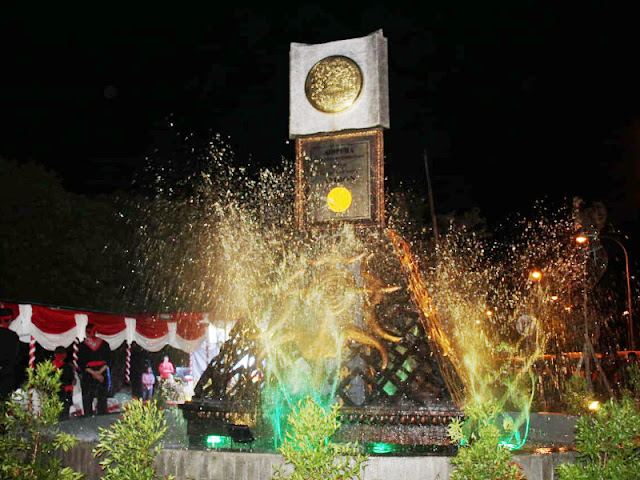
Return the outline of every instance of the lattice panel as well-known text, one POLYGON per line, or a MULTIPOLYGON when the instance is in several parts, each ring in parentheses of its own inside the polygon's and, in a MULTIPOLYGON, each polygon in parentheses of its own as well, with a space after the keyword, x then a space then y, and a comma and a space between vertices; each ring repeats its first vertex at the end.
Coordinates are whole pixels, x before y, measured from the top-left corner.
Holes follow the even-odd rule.
MULTIPOLYGON (((447 401, 449 396, 433 353, 417 319, 418 314, 410 309, 401 309, 396 305, 393 309, 393 321, 384 322, 403 338, 398 344, 382 340, 389 353, 389 364, 386 370, 381 369, 381 357, 378 351, 370 347, 354 343, 346 347, 349 351, 341 368, 337 395, 346 407, 390 406, 409 401, 415 406, 428 405, 438 401, 447 401)), ((224 343, 218 356, 213 359, 196 387, 195 397, 235 403, 250 403, 259 401, 264 375, 263 367, 255 360, 259 355, 255 329, 246 322, 239 322, 232 331, 229 340, 224 343)))
MULTIPOLYGON (((450 397, 438 364, 437 353, 430 348, 429 341, 420 321, 420 314, 410 297, 407 284, 393 254, 379 256, 381 264, 371 265, 371 271, 386 272, 384 280, 362 270, 362 277, 356 276, 359 281, 364 279, 369 293, 363 300, 363 313, 371 313, 371 307, 379 329, 363 326, 363 330, 370 328, 370 340, 362 343, 351 342, 347 345, 341 368, 337 396, 346 407, 357 408, 394 406, 431 407, 450 403, 450 397), (389 361, 386 369, 382 369, 382 353, 372 346, 379 341, 388 353, 389 361), (398 343, 383 338, 380 329, 402 338, 398 343), (383 289, 395 284, 398 289, 383 289)), ((233 402, 259 400, 265 372, 262 365, 249 366, 240 361, 246 357, 258 358, 260 354, 255 329, 246 322, 239 322, 232 332, 231 337, 223 346, 219 355, 213 359, 196 388, 195 397, 205 397, 226 402, 231 406, 233 402)), ((287 346, 290 360, 302 355, 293 343, 287 346)))
POLYGON ((380 367, 380 356, 377 351, 365 346, 351 345, 351 354, 343 366, 338 394, 344 405, 351 407, 378 406, 390 406, 405 401, 411 401, 416 407, 440 399, 448 400, 449 397, 435 358, 417 320, 417 314, 408 310, 402 313, 402 318, 396 317, 395 323, 403 325, 403 328, 394 328, 403 339, 398 343, 383 341, 389 353, 389 366, 383 371, 380 367), (358 392, 353 391, 357 388, 358 392))
POLYGON ((195 388, 194 396, 200 399, 205 398, 233 403, 251 403, 258 404, 260 397, 260 391, 263 383, 264 373, 262 366, 258 361, 259 352, 256 341, 256 330, 245 321, 240 320, 230 333, 230 338, 222 346, 220 352, 210 363, 195 388))

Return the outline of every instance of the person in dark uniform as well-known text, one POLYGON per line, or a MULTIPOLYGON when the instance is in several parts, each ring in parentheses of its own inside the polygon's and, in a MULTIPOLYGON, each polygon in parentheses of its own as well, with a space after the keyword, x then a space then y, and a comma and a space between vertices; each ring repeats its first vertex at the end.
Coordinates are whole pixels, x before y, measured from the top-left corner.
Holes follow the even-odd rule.
POLYGON ((78 367, 81 380, 82 397, 83 405, 83 415, 88 416, 93 414, 93 399, 97 397, 97 414, 102 415, 107 414, 108 377, 108 368, 111 362, 111 351, 107 343, 96 336, 96 327, 92 324, 88 324, 86 330, 86 337, 83 343, 79 345, 78 352, 78 367))
POLYGON ((7 399, 14 390, 16 381, 16 374, 15 370, 18 357, 19 347, 19 339, 17 334, 8 328, 11 322, 11 315, 4 311, 9 309, 7 309, 3 309, 0 313, 0 401, 7 399))
POLYGON ((60 346, 55 349, 53 364, 56 368, 62 370, 60 379, 61 383, 59 394, 59 397, 63 405, 63 408, 60 415, 60 420, 65 420, 69 418, 69 413, 72 403, 73 387, 75 382, 75 378, 72 365, 67 360, 67 351, 65 347, 60 346))

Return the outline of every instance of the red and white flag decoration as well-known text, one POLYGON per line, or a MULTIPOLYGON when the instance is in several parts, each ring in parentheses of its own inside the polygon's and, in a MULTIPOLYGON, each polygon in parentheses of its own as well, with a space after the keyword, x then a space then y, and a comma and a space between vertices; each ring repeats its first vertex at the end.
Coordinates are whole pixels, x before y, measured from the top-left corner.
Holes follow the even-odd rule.
MULTIPOLYGON (((141 314, 128 316, 52 308, 38 305, 2 303, 6 307, 12 309, 16 315, 9 328, 15 331, 23 341, 31 342, 31 338, 46 350, 52 351, 58 346, 68 347, 76 342, 84 340, 86 326, 89 322, 96 325, 97 336, 105 340, 113 351, 126 341, 129 346, 134 341, 144 349, 151 352, 158 352, 167 345, 189 353, 197 350, 206 339, 208 325, 212 322, 209 313, 141 314)), ((223 326, 230 329, 233 324, 225 321, 223 326)))

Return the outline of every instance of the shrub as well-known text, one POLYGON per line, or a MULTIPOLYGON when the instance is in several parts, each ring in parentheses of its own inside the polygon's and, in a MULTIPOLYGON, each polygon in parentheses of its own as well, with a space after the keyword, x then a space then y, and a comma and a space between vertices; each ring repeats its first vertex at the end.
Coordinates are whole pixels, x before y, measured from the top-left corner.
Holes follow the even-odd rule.
POLYGON ((125 405, 122 417, 107 429, 99 428, 99 444, 93 449, 94 456, 100 459, 100 465, 105 472, 104 480, 151 480, 156 478, 156 473, 152 462, 162 448, 160 443, 167 429, 166 421, 163 412, 158 407, 154 400, 145 403, 140 399, 134 399, 125 405))
MULTIPOLYGON (((507 480, 520 480, 526 478, 519 467, 514 461, 511 451, 505 446, 501 444, 501 431, 494 423, 500 413, 496 405, 491 402, 478 402, 467 407, 468 421, 464 422, 458 419, 454 420, 449 426, 448 436, 460 445, 457 455, 451 461, 454 467, 450 480, 492 480, 496 479, 507 480)), ((509 431, 513 425, 505 425, 504 430, 509 431)))
POLYGON ((338 430, 341 425, 338 419, 339 413, 339 405, 333 405, 329 410, 325 410, 308 397, 300 401, 294 410, 287 418, 291 431, 287 432, 285 441, 279 450, 286 459, 286 464, 293 466, 293 471, 289 474, 285 473, 284 468, 274 467, 275 472, 274 479, 307 480, 344 480, 361 478, 361 469, 368 458, 360 453, 357 443, 338 444, 331 441, 330 437, 338 430))
POLYGON ((585 416, 579 419, 576 425, 576 447, 578 454, 576 464, 564 464, 558 467, 557 471, 559 480, 628 480, 637 479, 640 471, 640 450, 638 442, 638 436, 640 432, 640 414, 634 400, 628 397, 624 397, 618 402, 612 399, 605 403, 597 413, 585 416))
POLYGON ((583 376, 579 375, 573 375, 567 383, 565 395, 565 399, 567 407, 567 412, 573 415, 582 415, 588 413, 588 405, 595 395, 589 390, 587 379, 583 376))
POLYGON ((640 399, 640 365, 632 364, 626 368, 627 384, 627 388, 633 396, 640 399))
POLYGON ((59 417, 63 407, 58 395, 61 371, 48 360, 37 365, 35 369, 27 369, 27 380, 21 389, 12 396, 2 407, 0 425, 0 478, 55 480, 74 480, 83 478, 82 474, 62 465, 60 460, 54 457, 53 453, 58 450, 66 451, 75 445, 77 439, 69 434, 61 433, 57 427, 59 417))

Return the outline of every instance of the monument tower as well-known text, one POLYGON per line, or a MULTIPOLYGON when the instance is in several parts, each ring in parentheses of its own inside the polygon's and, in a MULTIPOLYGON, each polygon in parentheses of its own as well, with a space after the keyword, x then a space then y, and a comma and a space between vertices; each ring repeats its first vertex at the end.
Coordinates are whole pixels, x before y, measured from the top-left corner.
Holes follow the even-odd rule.
POLYGON ((290 103, 289 136, 296 140, 296 221, 299 228, 327 225, 337 222, 350 222, 367 225, 384 225, 384 162, 383 129, 390 127, 388 88, 387 40, 379 30, 364 37, 313 45, 292 43, 290 51, 290 103))
POLYGON ((304 256, 277 289, 262 289, 263 302, 240 319, 196 386, 192 401, 183 408, 189 421, 189 437, 194 442, 213 429, 262 428, 261 421, 268 418, 274 423, 273 432, 282 432, 283 407, 309 388, 327 401, 343 404, 341 440, 446 445, 446 424, 458 414, 451 401, 439 363, 442 356, 434 355, 429 343, 430 332, 413 300, 412 293, 424 291, 400 265, 415 265, 409 252, 391 254, 399 236, 390 236, 388 242, 374 230, 385 225, 383 131, 390 126, 388 89, 387 42, 380 30, 364 37, 313 45, 292 43, 290 51, 290 104, 289 133, 296 143, 296 221, 299 229, 328 228, 346 223, 373 227, 371 232, 358 232, 373 242, 342 251, 333 247, 332 239, 341 235, 309 234, 321 246, 308 257, 304 256))

